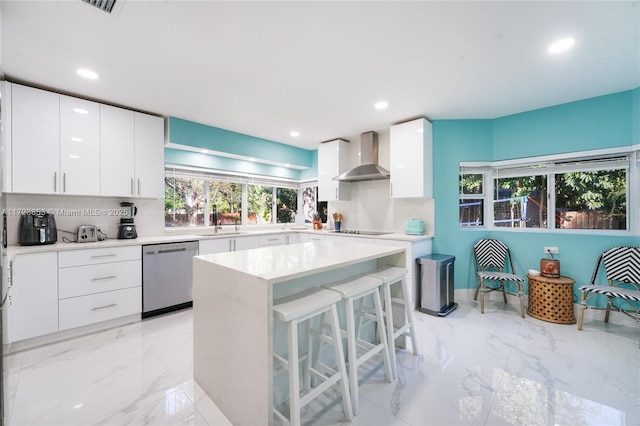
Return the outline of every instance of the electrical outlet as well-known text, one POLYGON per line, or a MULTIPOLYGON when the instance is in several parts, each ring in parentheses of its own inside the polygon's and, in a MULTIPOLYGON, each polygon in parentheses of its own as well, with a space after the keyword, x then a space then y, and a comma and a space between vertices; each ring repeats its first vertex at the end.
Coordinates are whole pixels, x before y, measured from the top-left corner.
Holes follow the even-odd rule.
POLYGON ((558 247, 544 247, 544 253, 553 254, 558 254, 558 247))

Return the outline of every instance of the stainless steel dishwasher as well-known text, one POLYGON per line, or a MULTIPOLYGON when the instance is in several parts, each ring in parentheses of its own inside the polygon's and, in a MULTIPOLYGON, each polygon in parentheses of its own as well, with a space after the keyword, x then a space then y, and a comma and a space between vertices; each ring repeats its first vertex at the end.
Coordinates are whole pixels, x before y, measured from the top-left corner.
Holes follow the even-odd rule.
POLYGON ((143 273, 143 295, 142 318, 145 318, 193 306, 192 294, 193 278, 192 258, 198 254, 199 245, 198 241, 185 241, 181 242, 156 244, 142 246, 143 273))

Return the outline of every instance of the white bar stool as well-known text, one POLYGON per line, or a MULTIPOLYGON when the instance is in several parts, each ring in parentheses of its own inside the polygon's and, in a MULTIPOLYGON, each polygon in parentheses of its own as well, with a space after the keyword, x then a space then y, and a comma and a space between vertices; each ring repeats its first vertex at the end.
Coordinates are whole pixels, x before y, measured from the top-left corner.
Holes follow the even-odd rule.
POLYGON ((399 267, 385 267, 365 274, 365 276, 374 277, 383 280, 383 287, 385 303, 384 311, 386 319, 386 331, 389 341, 389 349, 393 373, 393 377, 397 379, 397 368, 395 348, 395 340, 402 335, 406 336, 411 338, 412 347, 414 355, 418 355, 417 343, 412 308, 412 303, 410 299, 409 285, 407 279, 408 269, 399 267), (392 304, 403 305, 404 313, 404 318, 403 323, 398 329, 394 328, 392 304), (391 298, 390 286, 399 282, 401 282, 402 288, 402 298, 391 298))
POLYGON ((301 424, 301 409, 331 386, 340 381, 342 394, 343 408, 347 420, 351 420, 353 416, 344 355, 336 305, 341 299, 340 295, 332 291, 318 288, 306 290, 274 301, 273 314, 275 318, 287 324, 288 328, 288 360, 274 353, 274 361, 289 372, 289 387, 290 411, 288 419, 274 407, 273 411, 275 415, 286 423, 297 426, 301 424), (300 359, 298 345, 298 324, 330 311, 331 336, 327 336, 321 331, 313 334, 325 342, 333 344, 335 351, 335 357, 338 370, 336 371, 323 365, 329 371, 329 375, 314 368, 309 360, 312 346, 312 338, 308 322, 306 328, 309 340, 308 353, 303 356, 305 385, 309 384, 311 375, 323 382, 301 397, 299 365, 300 359))
POLYGON ((368 360, 377 353, 382 352, 386 378, 389 383, 393 381, 391 362, 388 347, 388 340, 384 332, 380 333, 380 343, 375 344, 362 340, 356 334, 355 315, 358 314, 376 322, 378 330, 384 330, 384 320, 379 288, 383 285, 383 281, 377 278, 362 276, 351 278, 323 285, 322 287, 335 291, 346 303, 346 321, 347 353, 349 380, 354 416, 359 414, 358 367, 368 360), (354 310, 354 301, 373 294, 375 315, 371 315, 366 312, 354 310), (363 348, 367 351, 358 357, 357 348, 363 348))

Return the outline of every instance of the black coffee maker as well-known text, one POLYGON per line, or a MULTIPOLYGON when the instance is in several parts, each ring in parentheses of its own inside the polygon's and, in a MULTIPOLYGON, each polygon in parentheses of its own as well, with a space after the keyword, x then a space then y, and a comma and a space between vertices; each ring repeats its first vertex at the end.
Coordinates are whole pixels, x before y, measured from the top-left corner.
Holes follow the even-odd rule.
POLYGON ((137 234, 136 229, 134 223, 134 217, 137 213, 137 209, 133 203, 127 202, 120 202, 121 212, 121 217, 120 222, 118 226, 118 232, 117 239, 137 239, 137 234))

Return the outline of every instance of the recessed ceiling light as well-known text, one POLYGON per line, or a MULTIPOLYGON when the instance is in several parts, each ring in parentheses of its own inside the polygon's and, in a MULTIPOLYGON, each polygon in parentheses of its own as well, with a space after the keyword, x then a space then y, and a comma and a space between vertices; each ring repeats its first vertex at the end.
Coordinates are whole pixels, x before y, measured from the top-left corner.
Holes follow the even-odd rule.
POLYGON ((88 114, 89 112, 87 110, 80 108, 74 108, 73 111, 79 114, 88 114))
POLYGON ((571 38, 568 38, 557 41, 550 45, 548 49, 549 53, 554 54, 560 53, 572 47, 575 43, 575 39, 571 38))
POLYGON ((294 130, 295 131, 291 131, 290 134, 290 136, 295 137, 301 136, 300 135, 300 133, 299 132, 294 130))
POLYGON ((385 109, 388 107, 388 103, 385 101, 379 101, 375 103, 374 106, 376 109, 381 110, 385 109))
POLYGON ((74 137, 73 138, 72 136, 71 141, 78 142, 82 142, 83 140, 82 138, 74 137))
POLYGON ((83 77, 94 80, 99 78, 98 74, 93 71, 86 69, 80 68, 76 70, 78 74, 83 77))

